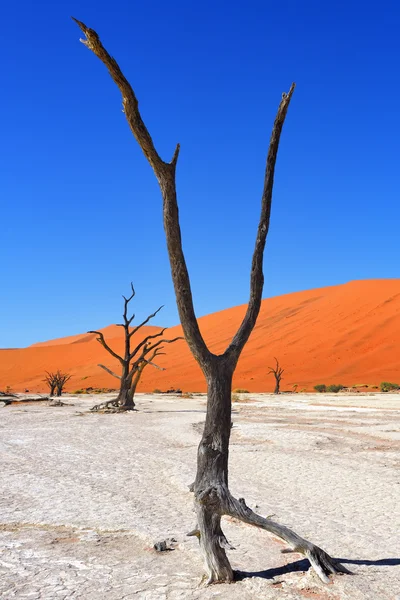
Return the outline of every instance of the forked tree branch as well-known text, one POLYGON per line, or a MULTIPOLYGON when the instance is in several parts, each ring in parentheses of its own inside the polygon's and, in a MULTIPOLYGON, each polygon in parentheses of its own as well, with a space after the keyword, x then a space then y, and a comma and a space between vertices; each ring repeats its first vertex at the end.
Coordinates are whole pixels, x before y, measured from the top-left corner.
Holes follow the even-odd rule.
POLYGON ((90 333, 98 335, 97 341, 115 358, 123 365, 125 364, 125 360, 120 356, 113 351, 110 347, 105 340, 103 333, 98 331, 88 331, 88 333, 90 333))
POLYGON ((268 367, 268 369, 270 369, 268 373, 270 374, 274 374, 274 375, 279 381, 282 377, 282 373, 283 375, 284 369, 281 367, 280 367, 278 359, 275 357, 274 357, 276 364, 275 368, 273 367, 268 367))
POLYGON ((129 362, 130 358, 130 341, 131 335, 130 337, 129 327, 131 323, 135 317, 135 313, 128 319, 128 308, 130 301, 134 298, 135 294, 133 283, 131 281, 131 286, 132 294, 128 298, 123 295, 124 303, 124 308, 123 317, 124 323, 116 325, 124 328, 125 336, 124 334, 125 347, 124 358, 125 362, 129 362))
POLYGON ((178 143, 170 163, 164 162, 156 151, 152 138, 142 119, 138 106, 138 101, 130 84, 123 74, 117 62, 109 54, 102 44, 97 33, 78 20, 73 18, 86 37, 82 42, 104 63, 122 95, 123 109, 130 128, 134 136, 155 173, 159 183, 164 203, 164 227, 166 235, 172 275, 180 319, 187 342, 194 356, 204 370, 209 364, 211 355, 200 332, 194 309, 189 277, 182 247, 176 191, 175 172, 180 148, 178 143))
POLYGON ((72 17, 86 37, 86 40, 81 40, 106 66, 112 78, 120 90, 123 98, 123 106, 125 114, 132 132, 146 157, 152 167, 157 174, 165 164, 158 154, 155 148, 151 137, 141 117, 138 107, 138 101, 132 88, 128 81, 123 74, 119 66, 113 57, 111 57, 103 46, 98 35, 94 30, 89 28, 82 22, 72 17))
POLYGON ((270 140, 269 149, 267 157, 261 206, 261 211, 252 263, 250 281, 250 294, 248 306, 245 316, 238 330, 226 352, 236 363, 255 325, 260 309, 264 282, 263 267, 263 258, 266 240, 269 228, 275 167, 281 133, 295 85, 293 82, 288 93, 284 93, 277 112, 270 140))
POLYGON ((165 306, 163 305, 161 305, 155 312, 148 316, 145 320, 135 327, 132 330, 129 335, 131 337, 141 328, 148 323, 151 319, 155 317, 158 312, 165 306))
POLYGON ((141 377, 143 371, 145 367, 149 364, 153 366, 159 370, 166 370, 152 362, 157 355, 166 354, 158 351, 162 349, 162 346, 152 353, 152 355, 147 359, 142 357, 136 364, 136 368, 132 370, 129 376, 130 380, 130 385, 135 389, 135 391, 141 377))
MULTIPOLYGON (((179 314, 185 337, 193 354, 206 374, 211 364, 212 353, 208 350, 200 331, 194 309, 189 277, 182 247, 177 200, 175 171, 180 148, 177 144, 171 163, 165 163, 157 152, 151 137, 141 117, 136 96, 130 84, 123 74, 117 62, 111 57, 103 46, 96 32, 77 19, 73 19, 86 36, 86 40, 81 40, 105 65, 122 94, 124 111, 131 130, 134 136, 154 171, 159 183, 164 202, 164 224, 174 286, 179 314)), ((291 98, 295 88, 294 82, 288 93, 283 94, 274 123, 267 158, 261 207, 261 212, 251 269, 249 302, 246 314, 236 334, 224 354, 234 369, 241 352, 253 329, 260 309, 264 279, 263 272, 263 256, 270 218, 275 166, 281 133, 291 98)))
POLYGON ((131 281, 131 286, 132 292, 131 296, 127 298, 123 294, 124 304, 124 312, 123 314, 124 324, 118 324, 118 326, 122 326, 126 328, 128 328, 130 324, 133 320, 135 317, 134 313, 129 319, 127 314, 128 308, 130 301, 134 298, 135 294, 135 290, 132 282, 131 281))
POLYGON ((161 336, 165 332, 167 328, 163 328, 160 332, 146 336, 136 347, 131 353, 130 355, 130 359, 132 359, 137 353, 140 349, 148 343, 150 339, 153 339, 161 336))
POLYGON ((154 344, 149 346, 148 348, 148 352, 154 349, 159 347, 161 344, 165 343, 170 344, 168 343, 173 343, 177 341, 185 339, 184 337, 180 336, 179 336, 172 339, 163 339, 154 344))
POLYGON ((156 356, 164 355, 167 353, 163 352, 162 353, 163 347, 164 346, 159 346, 161 347, 156 348, 150 357, 146 358, 144 358, 144 362, 154 367, 158 370, 163 371, 166 369, 164 368, 159 366, 153 362, 153 361, 156 356))
MULTIPOLYGON (((132 364, 130 368, 130 372, 129 377, 132 379, 135 374, 139 370, 141 372, 146 364, 150 364, 154 357, 163 353, 159 351, 163 349, 163 346, 160 344, 169 343, 173 343, 179 340, 185 339, 182 337, 177 337, 170 340, 166 339, 163 339, 154 344, 151 345, 148 343, 143 346, 141 354, 132 364), (150 358, 146 358, 149 353, 153 353, 150 358)), ((152 365, 158 368, 156 365, 152 365)))

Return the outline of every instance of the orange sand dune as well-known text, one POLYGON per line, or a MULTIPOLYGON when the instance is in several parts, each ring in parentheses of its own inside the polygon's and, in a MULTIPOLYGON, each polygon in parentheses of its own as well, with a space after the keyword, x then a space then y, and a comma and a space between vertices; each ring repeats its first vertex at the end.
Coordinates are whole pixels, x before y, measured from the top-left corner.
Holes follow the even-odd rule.
MULTIPOLYGON (((346 284, 294 293, 264 300, 256 327, 240 359, 234 379, 234 386, 254 391, 273 391, 273 378, 267 372, 276 355, 284 368, 283 389, 290 389, 293 384, 310 389, 317 383, 341 383, 348 386, 361 383, 378 384, 383 380, 400 382, 400 279, 354 281, 346 284)), ((88 333, 37 344, 24 349, 0 350, 0 389, 10 386, 15 390, 46 391, 43 381, 44 371, 60 368, 72 374, 67 389, 72 391, 83 387, 118 387, 118 381, 97 366, 99 362, 118 372, 119 365, 97 342, 94 335, 88 333)), ((159 371, 150 366, 144 371, 139 391, 151 391, 156 388, 164 390, 170 387, 178 387, 186 391, 205 391, 206 387, 202 373, 192 357, 185 341, 166 346, 166 356, 159 356, 158 364, 167 370, 159 371)), ((214 352, 222 352, 231 339, 245 313, 246 306, 242 305, 200 318, 199 323, 204 338, 214 352)), ((117 352, 122 350, 122 328, 111 326, 101 330, 117 352)), ((164 336, 171 338, 181 334, 181 326, 176 326, 166 331, 164 336)), ((147 327, 142 330, 142 335, 156 332, 159 328, 147 327)))

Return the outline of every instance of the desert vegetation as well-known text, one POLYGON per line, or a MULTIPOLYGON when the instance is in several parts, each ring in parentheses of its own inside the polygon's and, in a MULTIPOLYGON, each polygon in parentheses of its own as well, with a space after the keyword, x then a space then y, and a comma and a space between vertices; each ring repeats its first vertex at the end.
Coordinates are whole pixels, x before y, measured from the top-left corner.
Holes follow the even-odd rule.
POLYGON ((284 540, 288 546, 287 552, 298 552, 307 556, 319 577, 328 583, 330 574, 346 570, 323 550, 281 525, 258 515, 249 508, 243 498, 238 500, 230 494, 228 482, 228 460, 231 425, 231 401, 232 378, 241 353, 253 330, 260 310, 264 279, 263 272, 263 256, 270 218, 275 167, 281 133, 295 86, 282 95, 273 127, 267 158, 261 206, 261 213, 251 267, 249 303, 243 321, 226 350, 220 355, 213 354, 207 346, 200 331, 194 309, 189 276, 183 252, 178 210, 176 183, 176 172, 180 149, 178 143, 170 161, 166 163, 159 155, 139 110, 137 97, 130 84, 123 74, 116 60, 112 58, 102 44, 97 33, 80 21, 74 19, 85 36, 83 43, 103 62, 122 95, 123 111, 134 136, 153 170, 159 184, 163 200, 164 226, 172 276, 180 319, 186 340, 194 357, 200 365, 207 383, 207 409, 205 425, 198 450, 196 479, 193 485, 197 522, 190 534, 198 538, 205 562, 207 583, 232 581, 234 577, 225 549, 230 547, 221 527, 221 516, 227 515, 249 524, 265 529, 284 540))
POLYGON ((400 384, 387 382, 382 382, 379 387, 381 388, 379 389, 383 392, 395 391, 400 390, 400 384))
POLYGON ((340 391, 345 389, 345 386, 341 384, 331 384, 327 386, 326 384, 318 384, 314 386, 314 390, 319 393, 337 393, 340 391))
POLYGON ((345 388, 345 386, 341 384, 332 384, 327 386, 326 391, 329 393, 337 393, 345 388))
POLYGON ((319 393, 323 393, 327 391, 326 390, 327 386, 324 384, 318 384, 314 386, 314 390, 319 393))

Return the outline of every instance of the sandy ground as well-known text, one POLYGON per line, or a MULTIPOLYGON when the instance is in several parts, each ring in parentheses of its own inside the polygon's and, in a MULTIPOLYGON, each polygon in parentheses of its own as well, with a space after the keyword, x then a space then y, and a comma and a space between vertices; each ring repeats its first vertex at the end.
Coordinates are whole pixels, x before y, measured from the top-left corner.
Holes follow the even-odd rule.
POLYGON ((252 401, 234 404, 230 465, 230 486, 233 494, 246 497, 246 502, 264 516, 270 515, 339 558, 354 572, 354 576, 339 576, 329 585, 321 584, 300 555, 281 555, 283 544, 266 533, 246 525, 224 520, 224 531, 236 550, 229 553, 233 567, 241 572, 238 583, 199 588, 203 568, 196 539, 184 536, 195 524, 191 496, 187 487, 194 478, 197 445, 205 415, 204 395, 185 400, 157 395, 138 395, 138 413, 108 415, 87 413, 95 398, 74 396, 63 398, 70 406, 58 407, 24 404, 0 408, 0 590, 1 598, 116 600, 139 598, 145 600, 212 599, 343 599, 400 600, 400 395, 351 396, 251 395, 242 396, 252 401), (153 543, 172 536, 178 541, 175 551, 155 553, 153 543))

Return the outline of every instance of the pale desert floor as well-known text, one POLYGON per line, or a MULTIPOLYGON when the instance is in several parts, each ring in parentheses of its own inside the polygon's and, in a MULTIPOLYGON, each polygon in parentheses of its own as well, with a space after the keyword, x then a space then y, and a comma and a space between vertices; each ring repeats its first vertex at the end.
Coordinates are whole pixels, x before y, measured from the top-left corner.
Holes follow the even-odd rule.
POLYGON ((87 411, 100 397, 67 396, 62 399, 72 406, 52 407, 42 403, 14 405, 0 409, 0 598, 109 600, 260 599, 343 599, 400 600, 400 395, 350 396, 325 396, 248 394, 254 402, 234 404, 230 462, 230 488, 235 496, 244 496, 249 505, 263 515, 270 515, 342 560, 355 575, 338 576, 330 585, 321 584, 300 555, 279 553, 285 545, 262 530, 225 520, 224 531, 236 550, 228 552, 234 569, 241 571, 240 582, 201 589, 202 563, 196 539, 184 535, 196 525, 188 485, 194 480, 197 444, 205 414, 205 396, 185 400, 168 396, 138 395, 139 412, 131 414, 92 414, 87 411), (178 541, 176 550, 157 554, 152 548, 153 543, 172 536, 178 541))

